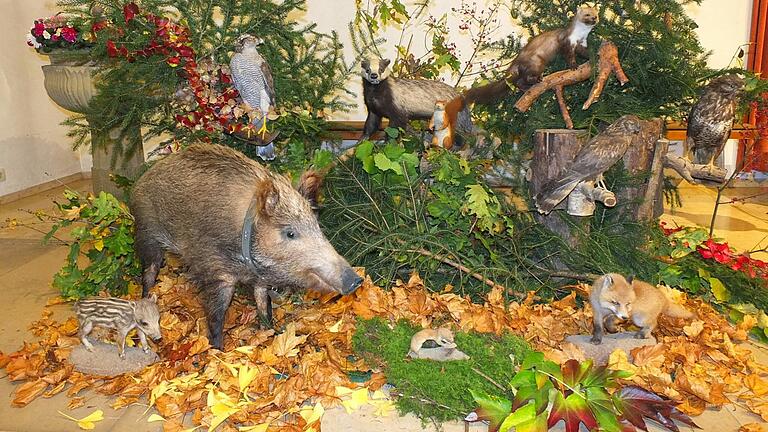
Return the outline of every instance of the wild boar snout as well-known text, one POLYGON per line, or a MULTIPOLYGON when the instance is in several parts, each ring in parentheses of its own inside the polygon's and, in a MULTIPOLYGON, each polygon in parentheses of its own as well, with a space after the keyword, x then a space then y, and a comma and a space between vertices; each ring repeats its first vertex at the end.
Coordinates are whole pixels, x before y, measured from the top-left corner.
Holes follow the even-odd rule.
POLYGON ((353 292, 362 284, 363 280, 351 267, 346 268, 342 275, 342 288, 341 293, 344 295, 350 294, 353 292))

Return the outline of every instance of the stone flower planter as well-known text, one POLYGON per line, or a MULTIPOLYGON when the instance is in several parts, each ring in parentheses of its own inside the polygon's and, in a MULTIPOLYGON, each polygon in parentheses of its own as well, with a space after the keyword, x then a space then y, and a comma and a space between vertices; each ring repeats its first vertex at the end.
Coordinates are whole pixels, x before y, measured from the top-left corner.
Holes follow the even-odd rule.
MULTIPOLYGON (((50 98, 59 106, 70 111, 87 115, 88 107, 91 100, 97 93, 94 83, 93 74, 98 68, 94 63, 84 60, 85 56, 81 53, 68 51, 55 51, 47 54, 51 64, 42 66, 44 77, 44 86, 50 98)), ((143 151, 136 151, 134 155, 129 158, 119 155, 115 158, 112 151, 115 147, 112 143, 116 141, 121 134, 119 130, 115 129, 107 132, 92 130, 92 142, 104 143, 95 148, 91 148, 93 157, 92 180, 94 194, 104 190, 114 195, 120 199, 124 199, 124 194, 111 179, 111 174, 116 174, 133 179, 136 175, 144 161, 143 151), (114 166, 110 163, 115 160, 114 166)))

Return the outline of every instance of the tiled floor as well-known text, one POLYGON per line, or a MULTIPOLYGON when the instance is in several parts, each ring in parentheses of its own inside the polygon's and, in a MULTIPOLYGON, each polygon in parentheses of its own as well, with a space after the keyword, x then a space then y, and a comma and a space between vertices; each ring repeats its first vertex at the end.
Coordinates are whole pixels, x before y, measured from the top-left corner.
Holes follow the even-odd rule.
MULTIPOLYGON (((5 227, 7 219, 15 219, 38 230, 23 228, 0 228, 0 291, 4 296, 5 307, 0 315, 0 351, 7 352, 17 349, 24 340, 33 340, 27 329, 28 324, 38 318, 47 299, 56 294, 49 284, 68 251, 60 242, 41 245, 42 233, 50 227, 50 223, 37 222, 35 216, 25 211, 53 210, 52 200, 61 196, 62 188, 54 190, 12 203, 0 206, 0 227, 5 227)), ((39 399, 22 409, 12 408, 9 403, 15 386, 6 379, 0 379, 0 394, 6 395, 6 401, 0 401, 0 431, 74 431, 79 430, 73 423, 56 412, 61 411, 76 417, 82 417, 97 409, 105 410, 105 420, 97 424, 96 431, 129 431, 162 430, 158 423, 146 424, 145 406, 138 405, 119 411, 110 410, 108 399, 91 393, 85 407, 70 412, 67 408, 67 400, 62 393, 50 399, 39 399)), ((722 205, 715 223, 715 235, 726 239, 739 251, 759 249, 768 247, 768 193, 742 203, 722 205)), ((381 419, 363 410, 348 415, 342 410, 329 410, 323 418, 323 431, 420 431, 424 429, 420 421, 411 416, 381 419)), ((664 216, 664 220, 687 225, 694 224, 708 226, 716 195, 711 190, 700 187, 682 187, 683 206, 664 216)), ((695 419, 705 431, 734 432, 744 423, 756 422, 760 419, 735 406, 729 406, 720 411, 708 411, 695 419)), ((729 199, 768 192, 768 188, 730 190, 724 195, 729 199)), ((80 181, 69 186, 77 190, 88 190, 89 182, 80 181)), ((453 431, 464 430, 464 426, 458 423, 447 425, 444 430, 453 431)), ((767 349, 754 346, 760 357, 768 359, 767 349)), ((70 313, 67 305, 54 310, 56 314, 70 313)), ((759 251, 754 257, 768 260, 768 254, 759 251)), ((473 426, 472 431, 485 430, 473 426)))

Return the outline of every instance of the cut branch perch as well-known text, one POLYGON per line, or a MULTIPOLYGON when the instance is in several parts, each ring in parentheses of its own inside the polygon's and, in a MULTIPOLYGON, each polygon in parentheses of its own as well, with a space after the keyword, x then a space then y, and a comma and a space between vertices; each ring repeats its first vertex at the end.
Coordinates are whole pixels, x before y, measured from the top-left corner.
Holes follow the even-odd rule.
POLYGON ((664 162, 664 166, 671 168, 683 177, 687 181, 692 184, 704 184, 713 183, 722 184, 725 180, 727 174, 725 169, 719 167, 702 164, 695 164, 683 157, 672 155, 665 155, 664 162))
MULTIPOLYGON (((562 94, 562 87, 587 80, 592 76, 593 68, 590 62, 586 62, 574 70, 565 70, 556 72, 546 76, 537 84, 528 89, 515 104, 515 108, 521 112, 526 112, 539 97, 548 90, 554 90, 556 94, 566 124, 569 129, 574 128, 562 94)), ((599 58, 597 79, 583 108, 588 109, 600 96, 611 74, 615 74, 621 85, 625 84, 629 81, 618 60, 618 50, 612 42, 606 41, 601 46, 598 53, 599 58)))

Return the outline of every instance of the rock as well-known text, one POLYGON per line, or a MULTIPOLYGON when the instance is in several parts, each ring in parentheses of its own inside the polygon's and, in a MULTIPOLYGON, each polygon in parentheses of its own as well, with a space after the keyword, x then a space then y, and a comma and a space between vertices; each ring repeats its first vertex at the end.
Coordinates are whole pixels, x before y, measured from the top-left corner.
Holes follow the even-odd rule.
POLYGON ((440 346, 433 348, 423 348, 419 349, 415 358, 422 359, 426 359, 438 361, 467 360, 469 356, 461 351, 454 347, 441 347, 440 346))
POLYGON ((89 352, 83 345, 79 345, 74 348, 71 353, 69 359, 74 366, 76 370, 90 375, 107 376, 113 376, 131 372, 137 372, 141 370, 145 367, 157 361, 159 358, 157 354, 151 350, 146 353, 140 348, 136 347, 125 347, 125 358, 121 359, 118 355, 117 346, 99 341, 92 341, 93 345, 93 352, 89 352))
POLYGON ((654 345, 657 343, 655 338, 651 336, 647 339, 635 339, 635 332, 623 332, 614 334, 607 334, 603 337, 602 344, 596 346, 590 342, 592 335, 576 335, 568 336, 565 340, 581 348, 587 358, 592 358, 597 365, 607 364, 610 354, 617 349, 621 349, 625 351, 631 359, 631 350, 643 346, 654 345))

